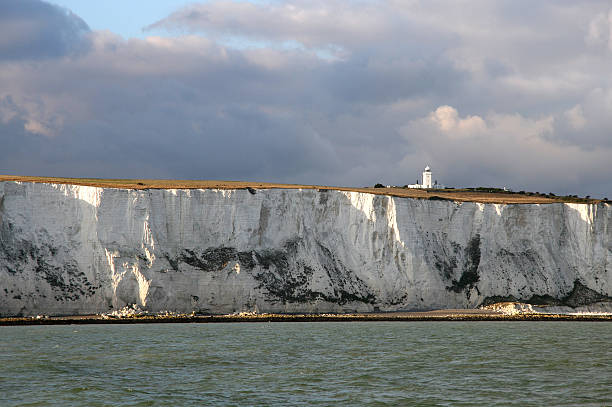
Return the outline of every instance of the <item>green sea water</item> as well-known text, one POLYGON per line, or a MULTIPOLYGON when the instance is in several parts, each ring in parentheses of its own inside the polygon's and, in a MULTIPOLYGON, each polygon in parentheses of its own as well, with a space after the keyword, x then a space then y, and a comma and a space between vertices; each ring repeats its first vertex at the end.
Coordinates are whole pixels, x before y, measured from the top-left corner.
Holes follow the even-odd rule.
POLYGON ((0 327, 0 406, 197 406, 214 405, 233 406, 310 405, 377 406, 413 405, 421 406, 612 406, 612 323, 588 322, 317 322, 309 323, 160 324, 0 327))

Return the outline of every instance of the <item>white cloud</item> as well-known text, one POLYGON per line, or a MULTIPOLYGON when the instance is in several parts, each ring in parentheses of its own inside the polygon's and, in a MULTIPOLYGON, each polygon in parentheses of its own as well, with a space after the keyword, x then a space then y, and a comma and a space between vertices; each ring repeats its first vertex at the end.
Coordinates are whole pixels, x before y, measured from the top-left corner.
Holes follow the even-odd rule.
POLYGON ((574 130, 578 130, 583 129, 586 124, 586 120, 584 116, 582 107, 579 104, 566 111, 564 114, 566 118, 574 130))
POLYGON ((441 131, 451 137, 458 138, 472 137, 480 135, 486 131, 486 125, 482 118, 478 116, 468 116, 465 118, 460 118, 456 109, 450 106, 440 106, 435 111, 430 114, 429 119, 438 126, 441 131))
POLYGON ((608 49, 612 51, 612 9, 608 13, 599 13, 589 22, 588 29, 585 39, 586 43, 590 45, 607 45, 608 49))

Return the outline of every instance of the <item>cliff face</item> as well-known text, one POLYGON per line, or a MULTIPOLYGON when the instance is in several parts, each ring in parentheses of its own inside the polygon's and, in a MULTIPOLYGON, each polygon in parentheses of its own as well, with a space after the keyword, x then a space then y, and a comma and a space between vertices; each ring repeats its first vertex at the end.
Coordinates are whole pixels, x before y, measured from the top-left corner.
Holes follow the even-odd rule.
POLYGON ((0 186, 0 315, 83 314, 106 312, 132 303, 151 311, 230 313, 236 311, 285 312, 324 312, 422 310, 436 308, 468 308, 498 300, 521 300, 572 306, 612 300, 612 207, 608 204, 584 204, 510 205, 421 200, 330 190, 133 190, 36 183, 2 182, 0 186))

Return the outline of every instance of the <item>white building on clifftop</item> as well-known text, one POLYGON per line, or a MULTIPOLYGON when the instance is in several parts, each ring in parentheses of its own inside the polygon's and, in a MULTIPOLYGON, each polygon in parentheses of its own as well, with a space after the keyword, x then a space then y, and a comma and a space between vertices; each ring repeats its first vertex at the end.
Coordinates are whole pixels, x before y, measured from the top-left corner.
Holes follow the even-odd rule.
POLYGON ((409 184, 407 188, 428 189, 437 189, 444 188, 444 186, 437 183, 437 180, 432 183, 432 172, 430 167, 426 166, 422 174, 422 183, 420 184, 418 183, 418 179, 416 184, 409 184))

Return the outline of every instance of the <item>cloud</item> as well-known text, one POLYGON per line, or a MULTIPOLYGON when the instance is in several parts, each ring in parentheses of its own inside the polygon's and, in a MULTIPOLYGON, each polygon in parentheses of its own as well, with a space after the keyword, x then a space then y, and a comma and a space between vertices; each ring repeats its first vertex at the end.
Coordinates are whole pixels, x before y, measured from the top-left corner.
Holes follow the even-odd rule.
POLYGON ((426 116, 413 120, 401 129, 402 135, 416 147, 414 153, 407 156, 405 160, 413 160, 423 156, 429 162, 438 163, 433 168, 445 175, 444 183, 453 186, 502 186, 498 180, 505 179, 503 185, 518 190, 571 193, 576 182, 584 182, 587 189, 597 190, 600 185, 609 185, 608 175, 604 169, 612 156, 612 148, 602 148, 595 150, 585 150, 575 145, 561 144, 550 137, 554 130, 554 116, 545 116, 533 119, 516 114, 504 114, 490 113, 486 117, 472 116, 461 117, 455 108, 448 106, 441 106, 426 116))
POLYGON ((578 103, 558 116, 555 122, 554 138, 561 143, 575 145, 588 150, 595 150, 601 148, 612 148, 612 136, 609 131, 612 127, 612 88, 594 88, 587 93, 581 98, 577 100, 578 103))
POLYGON ((453 138, 461 138, 477 136, 483 134, 486 130, 486 125, 482 118, 475 116, 469 116, 463 119, 459 118, 457 110, 450 106, 440 106, 435 111, 430 114, 429 119, 439 130, 453 138))
POLYGON ((0 5, 2 38, 19 38, 0 44, 0 105, 0 173, 59 176, 230 179, 337 185, 411 184, 426 163, 432 166, 439 182, 451 185, 493 185, 545 192, 610 195, 612 183, 608 178, 612 144, 608 129, 612 128, 612 52, 608 49, 610 5, 603 0, 585 3, 504 1, 300 1, 243 2, 214 0, 181 8, 150 27, 163 35, 127 40, 109 31, 88 31, 78 16, 40 1, 8 1, 0 5))
POLYGON ((147 27, 148 30, 158 29, 183 30, 190 32, 202 32, 209 35, 224 36, 234 36, 259 40, 286 41, 295 41, 307 47, 321 47, 333 45, 344 45, 360 43, 367 41, 371 42, 388 29, 389 21, 385 12, 386 6, 384 2, 350 2, 335 0, 325 0, 254 3, 222 0, 199 4, 191 4, 173 13, 169 16, 147 27))
MULTIPOLYGON (((31 159, 11 161, 16 167, 5 167, 4 172, 32 173, 28 161, 46 162, 49 167, 45 173, 63 174, 68 171, 95 176, 169 177, 184 178, 250 179, 282 177, 285 181, 309 172, 333 171, 338 165, 333 146, 310 125, 285 105, 294 95, 279 95, 276 86, 301 90, 302 84, 293 82, 293 77, 285 72, 275 75, 276 67, 257 63, 259 51, 244 53, 226 49, 200 37, 184 37, 176 39, 153 38, 126 41, 108 33, 92 33, 90 52, 75 59, 54 59, 0 73, 11 80, 3 87, 0 100, 0 116, 9 130, 21 125, 20 135, 32 155, 31 159)), ((289 72, 299 72, 309 65, 309 58, 278 53, 275 59, 284 60, 289 72)), ((17 139, 11 138, 13 144, 6 144, 6 151, 17 150, 17 139)))
POLYGON ((66 55, 81 51, 87 46, 84 34, 89 31, 87 24, 81 19, 69 11, 38 0, 3 0, 0 4, 0 60, 39 59, 66 55))
POLYGON ((565 118, 571 127, 575 130, 580 130, 584 128, 587 123, 587 121, 584 116, 583 110, 581 105, 577 105, 564 112, 565 118))
POLYGON ((612 52, 612 10, 607 13, 599 13, 590 21, 587 34, 585 38, 586 43, 594 46, 601 45, 606 45, 612 52))

